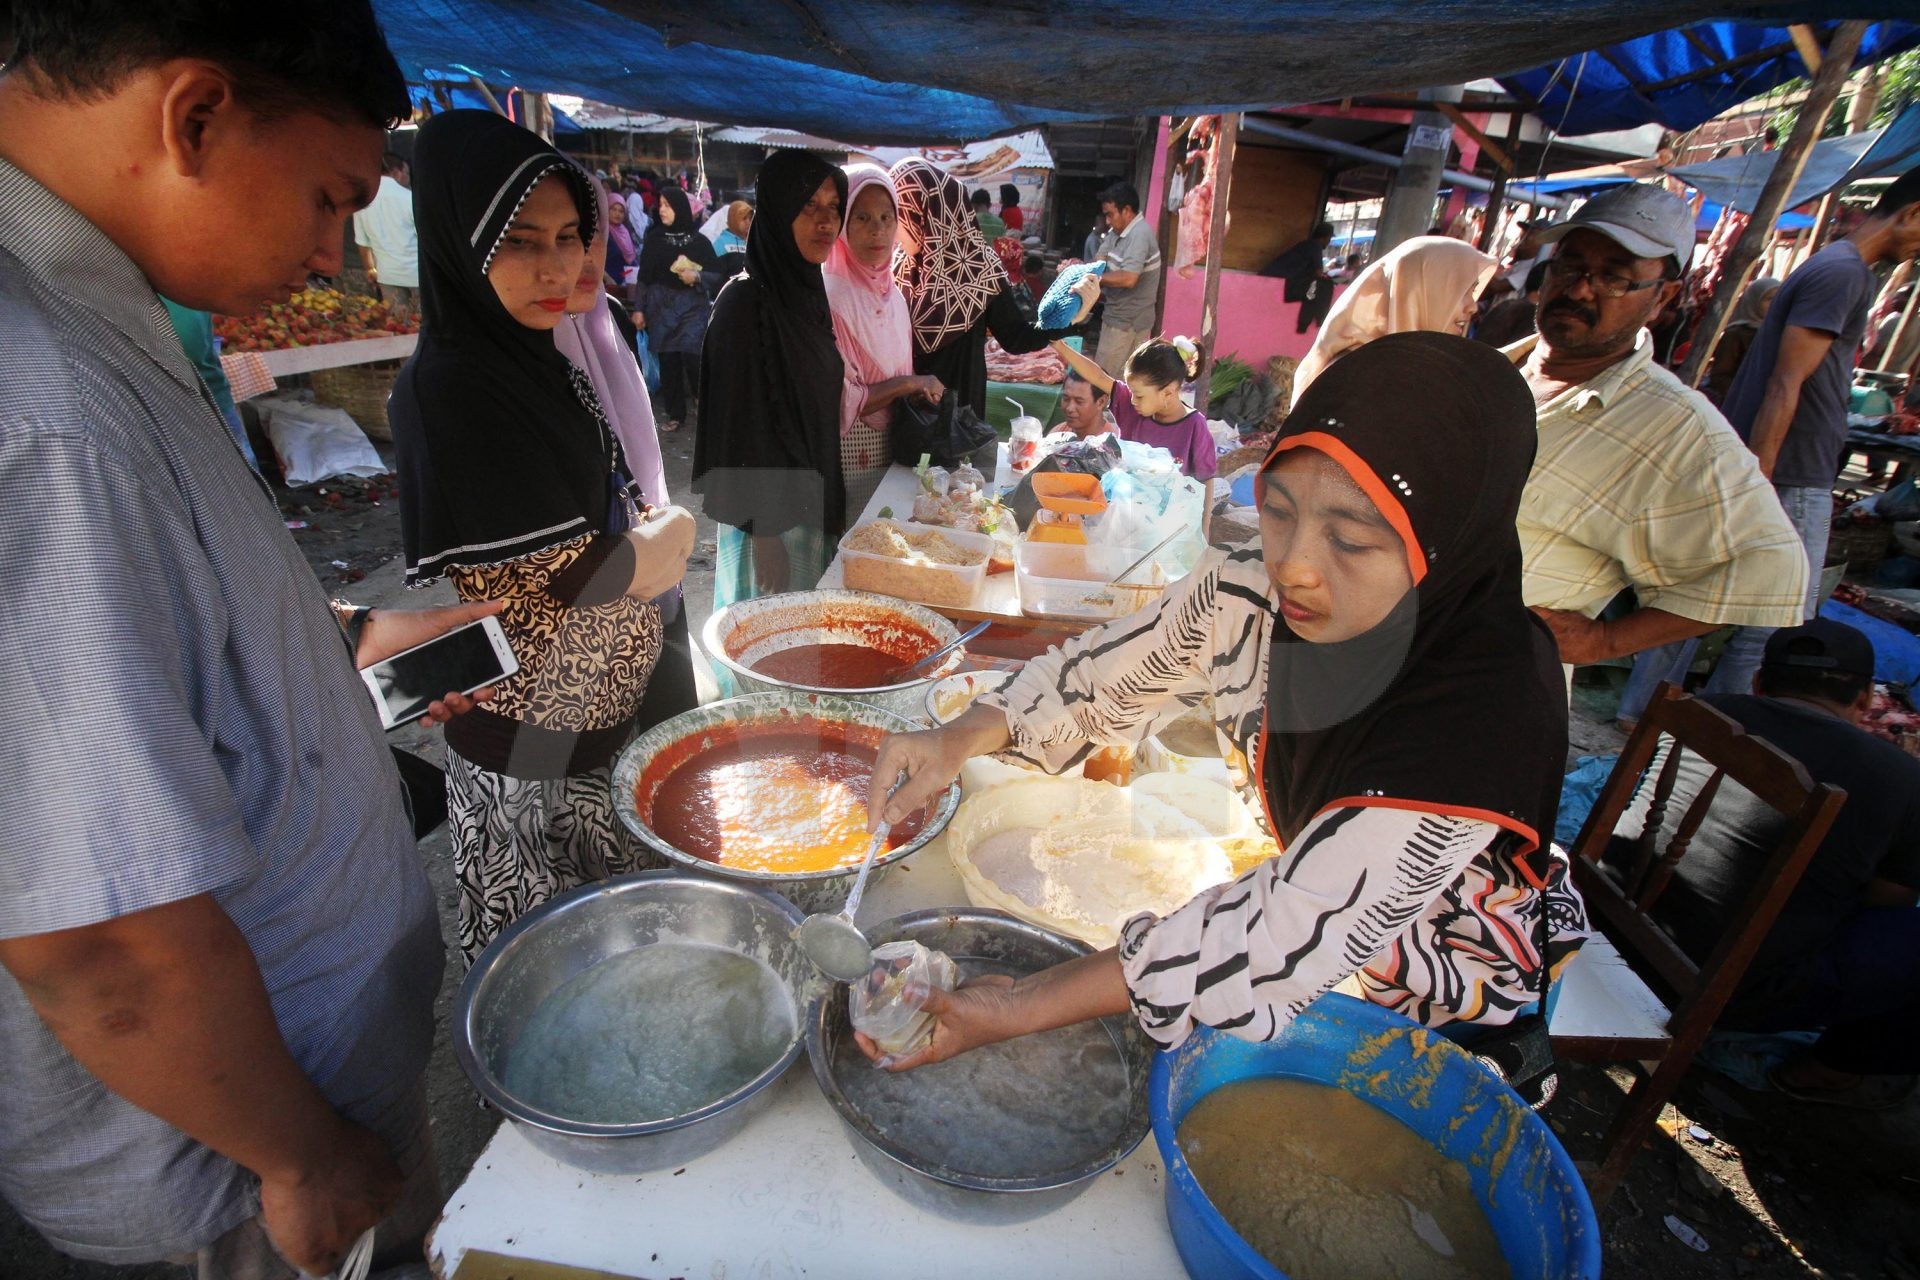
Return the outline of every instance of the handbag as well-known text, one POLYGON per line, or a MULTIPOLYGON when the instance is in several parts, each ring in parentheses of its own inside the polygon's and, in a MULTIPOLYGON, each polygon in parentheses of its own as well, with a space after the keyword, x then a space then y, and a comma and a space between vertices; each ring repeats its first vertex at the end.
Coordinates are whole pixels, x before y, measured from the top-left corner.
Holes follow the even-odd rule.
POLYGON ((928 405, 914 396, 895 402, 890 433, 892 457, 895 462, 911 467, 917 465, 923 454, 930 457, 931 465, 952 468, 998 438, 995 428, 979 419, 970 406, 959 404, 956 391, 948 388, 938 405, 928 405))

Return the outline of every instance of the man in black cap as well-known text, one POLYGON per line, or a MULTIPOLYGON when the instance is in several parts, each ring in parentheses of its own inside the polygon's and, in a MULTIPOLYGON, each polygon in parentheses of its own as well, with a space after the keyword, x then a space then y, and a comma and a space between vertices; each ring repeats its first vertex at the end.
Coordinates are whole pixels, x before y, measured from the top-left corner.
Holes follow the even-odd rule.
MULTIPOLYGON (((1719 1023, 1722 1028, 1757 1031, 1821 1030, 1821 1037, 1807 1052, 1772 1069, 1774 1086, 1796 1099, 1868 1108, 1892 1105, 1911 1093, 1920 1062, 1920 815, 1920 761, 1858 727, 1871 702, 1874 656, 1870 641, 1854 627, 1818 618, 1770 636, 1752 695, 1710 695, 1704 700, 1802 763, 1815 780, 1844 788, 1849 798, 1757 952, 1719 1023)), ((1688 955, 1703 962, 1737 921, 1735 914, 1779 840, 1785 819, 1733 782, 1723 782, 1656 912, 1688 955)), ((1661 848, 1713 772, 1695 755, 1681 760, 1661 848)), ((1645 821, 1646 797, 1620 820, 1615 845, 1639 838, 1645 821)))

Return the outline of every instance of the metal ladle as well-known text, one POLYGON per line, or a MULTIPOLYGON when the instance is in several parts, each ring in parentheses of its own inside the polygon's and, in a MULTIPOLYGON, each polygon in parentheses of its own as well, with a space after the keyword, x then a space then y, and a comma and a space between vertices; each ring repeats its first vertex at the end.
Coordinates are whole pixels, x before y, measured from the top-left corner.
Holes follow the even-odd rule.
POLYGON ((854 919, 876 856, 886 841, 890 827, 883 823, 870 842, 845 905, 839 913, 815 913, 807 916, 793 935, 802 951, 819 970, 837 981, 851 983, 863 978, 872 968, 872 946, 855 924, 854 919))

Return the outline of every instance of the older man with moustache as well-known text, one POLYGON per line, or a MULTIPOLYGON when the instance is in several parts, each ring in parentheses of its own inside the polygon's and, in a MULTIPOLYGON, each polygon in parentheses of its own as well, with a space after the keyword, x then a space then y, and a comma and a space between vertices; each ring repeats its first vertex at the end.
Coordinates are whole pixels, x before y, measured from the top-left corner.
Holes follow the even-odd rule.
POLYGON ((1778 626, 1798 623, 1806 589, 1807 563, 1797 535, 1750 452, 1709 401, 1654 362, 1646 323, 1676 292, 1695 243, 1693 220, 1685 201, 1652 185, 1634 184, 1609 191, 1539 236, 1542 245, 1558 243, 1541 288, 1537 336, 1506 349, 1532 388, 1538 410, 1539 447, 1519 514, 1526 600, 1554 632, 1563 661, 1571 667, 1629 655, 1731 624, 1778 626), (1626 587, 1634 588, 1638 607, 1622 618, 1601 622, 1596 615, 1626 587))

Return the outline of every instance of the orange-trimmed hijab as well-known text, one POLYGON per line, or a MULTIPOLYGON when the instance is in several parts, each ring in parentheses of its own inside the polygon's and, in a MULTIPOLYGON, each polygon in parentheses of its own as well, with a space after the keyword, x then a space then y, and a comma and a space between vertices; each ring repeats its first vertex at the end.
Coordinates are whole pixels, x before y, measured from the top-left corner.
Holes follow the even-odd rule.
POLYGON ((1492 348, 1452 335, 1421 332, 1389 335, 1359 348, 1328 368, 1308 389, 1286 420, 1266 468, 1292 449, 1313 448, 1334 459, 1378 506, 1401 539, 1415 586, 1377 628, 1351 640, 1321 645, 1301 640, 1280 619, 1275 626, 1268 689, 1264 781, 1278 836, 1288 841, 1324 809, 1345 805, 1382 805, 1482 818, 1509 830, 1520 855, 1551 839, 1566 753, 1566 696, 1557 652, 1548 631, 1523 605, 1516 517, 1536 447, 1535 411, 1531 395, 1513 365, 1492 348))

